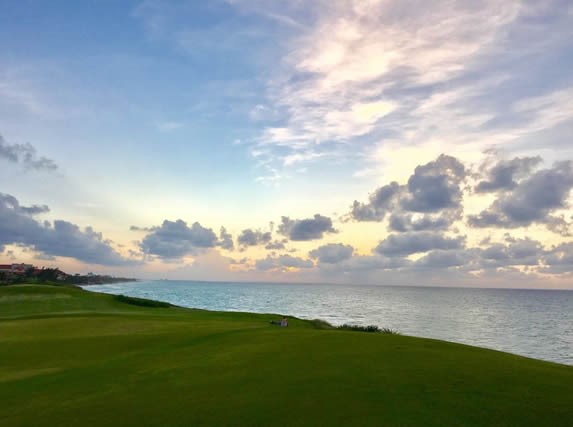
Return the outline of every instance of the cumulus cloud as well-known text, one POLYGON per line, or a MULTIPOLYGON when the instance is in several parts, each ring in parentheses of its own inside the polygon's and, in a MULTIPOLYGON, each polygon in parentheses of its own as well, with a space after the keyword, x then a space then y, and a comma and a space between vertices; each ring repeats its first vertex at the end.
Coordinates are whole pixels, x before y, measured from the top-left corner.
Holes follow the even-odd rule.
POLYGON ((260 271, 280 270, 286 270, 294 268, 299 269, 308 269, 314 267, 314 263, 310 260, 306 260, 298 257, 294 257, 290 255, 280 255, 282 256, 274 257, 268 256, 263 259, 257 260, 255 264, 256 269, 260 271))
POLYGON ((320 263, 335 264, 339 262, 343 261, 352 257, 354 249, 352 246, 339 243, 337 244, 327 244, 320 247, 309 252, 309 256, 314 259, 317 259, 320 263))
POLYGON ((16 198, 7 194, 0 193, 0 251, 6 244, 14 244, 30 247, 48 257, 58 256, 74 258, 87 263, 114 266, 134 264, 136 262, 123 257, 111 246, 111 242, 103 238, 102 234, 97 232, 90 227, 82 229, 75 224, 62 220, 56 220, 51 223, 47 221, 41 222, 33 217, 49 210, 46 206, 36 206, 29 207, 21 206, 16 198))
POLYGON ((357 221, 382 221, 385 217, 386 213, 392 209, 396 197, 399 193, 401 188, 396 181, 375 190, 375 192, 370 195, 368 203, 359 203, 356 199, 353 203, 350 217, 357 221))
POLYGON ((383 221, 387 213, 391 213, 388 226, 389 230, 399 232, 446 229, 455 221, 461 218, 462 208, 462 184, 468 175, 468 171, 462 163, 456 158, 442 154, 435 160, 415 168, 406 185, 400 185, 396 182, 378 188, 374 193, 370 195, 368 203, 361 203, 354 201, 349 217, 357 221, 383 221))
POLYGON ((568 200, 573 184, 573 165, 571 161, 556 163, 552 168, 541 170, 518 182, 512 190, 501 192, 491 206, 477 215, 472 215, 468 217, 469 226, 482 228, 487 227, 510 228, 524 227, 536 223, 548 225, 550 229, 559 231, 565 235, 569 234, 570 225, 563 218, 552 215, 555 211, 569 208, 568 200))
POLYGON ((33 216, 36 215, 40 214, 47 213, 50 211, 49 207, 46 205, 35 205, 28 207, 20 206, 20 209, 22 213, 33 216))
POLYGON ((411 261, 402 257, 386 257, 378 254, 372 255, 356 255, 356 254, 351 257, 335 264, 324 263, 320 263, 319 267, 325 271, 334 272, 352 273, 365 272, 380 271, 384 270, 388 271, 397 270, 401 270, 411 265, 411 261))
POLYGON ((455 219, 459 218, 459 213, 434 215, 430 214, 418 215, 414 215, 409 213, 397 212, 390 215, 388 226, 389 230, 400 232, 414 231, 435 230, 443 230, 448 228, 455 219))
POLYGON ((140 244, 141 251, 148 255, 154 255, 161 258, 170 259, 180 258, 186 255, 196 254, 204 249, 216 247, 218 243, 217 236, 212 229, 204 227, 197 222, 193 223, 190 228, 185 221, 180 219, 175 221, 164 220, 161 226, 156 228, 144 237, 140 244))
POLYGON ((308 241, 322 238, 325 233, 335 233, 336 231, 333 227, 332 220, 328 217, 317 214, 315 214, 313 218, 298 220, 292 220, 284 215, 278 228, 278 232, 286 236, 293 241, 308 241))
POLYGON ((157 229, 157 227, 141 227, 133 225, 131 226, 130 227, 130 231, 141 232, 149 232, 153 231, 157 229))
POLYGON ((254 246, 266 244, 270 242, 272 238, 271 232, 263 232, 259 230, 246 229, 241 232, 238 238, 238 243, 240 247, 254 246))
POLYGON ((35 148, 30 143, 22 144, 10 144, 6 142, 4 138, 0 134, 0 158, 16 164, 19 164, 28 169, 51 171, 54 171, 58 169, 56 163, 52 160, 43 156, 38 156, 35 148))
POLYGON ((234 249, 234 244, 232 236, 230 233, 228 233, 225 227, 221 227, 220 232, 219 239, 219 246, 224 249, 231 251, 234 249))
POLYGON ((508 161, 500 161, 488 167, 487 163, 481 167, 486 169, 486 179, 479 182, 475 188, 476 193, 493 192, 503 190, 511 190, 517 186, 517 180, 528 176, 542 161, 541 157, 530 157, 520 158, 518 157, 508 161))
POLYGON ((283 250, 286 248, 285 243, 289 240, 283 239, 285 240, 277 240, 270 242, 269 243, 265 245, 265 249, 270 250, 283 250))
POLYGON ((474 257, 471 251, 463 250, 441 250, 432 250, 414 263, 415 268, 427 268, 438 269, 455 267, 459 267, 468 264, 474 257))
POLYGON ((405 256, 417 253, 427 252, 434 249, 440 249, 444 250, 453 249, 459 249, 464 246, 465 238, 461 237, 450 238, 434 232, 423 231, 421 232, 410 232, 402 234, 391 234, 374 249, 375 252, 389 257, 400 256, 405 256))
POLYGON ((525 266, 533 266, 538 265, 545 254, 545 250, 539 241, 527 238, 523 239, 515 239, 508 236, 505 243, 496 243, 480 250, 479 254, 482 266, 488 268, 520 265, 525 266))
POLYGON ((573 243, 569 242, 567 243, 563 243, 546 252, 544 259, 544 267, 541 271, 545 273, 554 274, 573 274, 573 243))
POLYGON ((435 212, 445 209, 456 209, 461 206, 462 192, 460 185, 467 175, 466 167, 457 159, 451 156, 442 154, 436 160, 420 166, 416 167, 414 173, 409 179, 407 185, 408 191, 406 195, 401 201, 402 208, 407 211, 424 213, 435 212))

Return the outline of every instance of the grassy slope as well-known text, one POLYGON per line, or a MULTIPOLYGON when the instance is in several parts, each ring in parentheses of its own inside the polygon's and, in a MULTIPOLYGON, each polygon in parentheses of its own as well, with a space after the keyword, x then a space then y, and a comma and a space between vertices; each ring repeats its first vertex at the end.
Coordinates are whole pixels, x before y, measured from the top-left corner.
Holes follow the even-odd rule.
POLYGON ((270 326, 267 321, 274 316, 165 308, 138 307, 116 301, 112 296, 95 294, 75 289, 43 286, 13 286, 0 289, 0 426, 112 426, 276 425, 570 425, 573 415, 573 368, 472 347, 418 338, 317 329, 309 322, 293 320, 288 330, 270 326))

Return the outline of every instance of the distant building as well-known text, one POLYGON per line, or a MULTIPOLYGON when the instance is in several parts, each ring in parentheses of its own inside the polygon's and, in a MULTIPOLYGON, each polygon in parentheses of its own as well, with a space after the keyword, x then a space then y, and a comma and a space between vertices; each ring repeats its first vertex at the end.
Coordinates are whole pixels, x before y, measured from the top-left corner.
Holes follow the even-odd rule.
POLYGON ((0 264, 0 272, 15 275, 21 275, 25 273, 28 269, 33 269, 34 267, 33 265, 29 264, 25 264, 21 263, 23 264, 0 264))

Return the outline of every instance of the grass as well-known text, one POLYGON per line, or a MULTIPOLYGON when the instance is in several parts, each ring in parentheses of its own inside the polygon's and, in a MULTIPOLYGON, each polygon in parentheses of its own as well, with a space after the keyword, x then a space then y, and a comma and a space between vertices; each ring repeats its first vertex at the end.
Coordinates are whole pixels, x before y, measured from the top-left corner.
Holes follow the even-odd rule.
POLYGON ((573 367, 534 360, 495 351, 438 341, 384 333, 362 333, 330 328, 323 322, 290 319, 288 328, 275 328, 268 323, 279 316, 190 310, 176 307, 146 307, 109 295, 96 294, 74 288, 20 285, 0 287, 0 426, 141 426, 255 425, 259 426, 410 425, 437 426, 452 425, 567 426, 573 418, 573 367))
POLYGON ((115 295, 114 297, 117 301, 137 306, 144 307, 167 308, 172 306, 171 304, 164 302, 152 300, 133 297, 122 295, 115 295))

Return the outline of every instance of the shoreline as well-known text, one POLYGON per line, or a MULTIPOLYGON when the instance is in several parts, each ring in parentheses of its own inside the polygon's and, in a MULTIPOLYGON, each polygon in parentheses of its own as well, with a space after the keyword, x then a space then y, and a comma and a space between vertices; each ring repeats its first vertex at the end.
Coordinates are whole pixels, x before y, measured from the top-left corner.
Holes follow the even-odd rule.
POLYGON ((127 426, 159 425, 174 426, 203 425, 413 425, 436 426, 459 425, 540 425, 565 426, 573 415, 573 367, 445 340, 324 328, 324 324, 290 317, 286 329, 269 324, 279 315, 212 311, 175 307, 147 299, 123 298, 82 288, 33 285, 15 285, 0 288, 0 309, 4 367, 0 372, 0 395, 5 403, 0 408, 0 417, 6 425, 38 425, 127 426), (41 388, 42 399, 35 398, 41 388))
MULTIPOLYGON (((350 320, 334 323, 323 318, 310 316, 304 317, 287 313, 274 313, 265 311, 247 310, 239 310, 215 309, 193 306, 185 306, 177 304, 161 299, 156 299, 120 293, 112 293, 97 291, 89 289, 83 289, 93 293, 105 295, 124 295, 130 297, 170 304, 175 307, 192 310, 199 310, 214 313, 227 313, 250 314, 285 316, 296 319, 306 321, 320 321, 326 323, 335 329, 344 324, 356 324, 350 320)), ((569 364, 562 361, 546 358, 542 358, 510 351, 503 349, 474 344, 474 343, 458 341, 450 339, 445 339, 440 337, 406 334, 399 330, 396 330, 400 335, 432 340, 462 345, 509 354, 529 359, 552 363, 565 366, 573 367, 573 362, 569 364)), ((359 325, 364 326, 372 325, 383 328, 386 326, 372 323, 368 324, 364 323, 359 325)))

